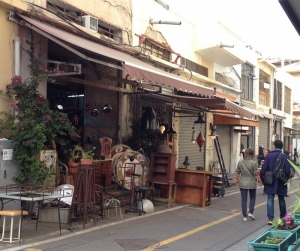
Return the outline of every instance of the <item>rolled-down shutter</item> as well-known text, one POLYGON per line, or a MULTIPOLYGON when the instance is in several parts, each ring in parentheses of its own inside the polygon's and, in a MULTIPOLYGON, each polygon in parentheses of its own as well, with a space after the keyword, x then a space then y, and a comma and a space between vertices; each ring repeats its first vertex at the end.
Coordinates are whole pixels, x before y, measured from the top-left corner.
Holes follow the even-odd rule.
MULTIPOLYGON (((205 142, 203 145, 200 153, 198 144, 191 141, 193 129, 192 128, 194 124, 194 121, 198 119, 197 118, 189 117, 181 117, 180 120, 180 126, 178 142, 178 166, 180 167, 182 166, 186 156, 188 156, 191 167, 191 169, 196 169, 197 166, 204 168, 205 158, 205 142)), ((204 137, 205 137, 205 124, 195 124, 196 137, 199 133, 201 129, 201 131, 204 137)))
POLYGON ((263 146, 265 150, 266 149, 270 149, 269 142, 269 119, 261 118, 259 120, 259 129, 258 144, 259 146, 263 146))

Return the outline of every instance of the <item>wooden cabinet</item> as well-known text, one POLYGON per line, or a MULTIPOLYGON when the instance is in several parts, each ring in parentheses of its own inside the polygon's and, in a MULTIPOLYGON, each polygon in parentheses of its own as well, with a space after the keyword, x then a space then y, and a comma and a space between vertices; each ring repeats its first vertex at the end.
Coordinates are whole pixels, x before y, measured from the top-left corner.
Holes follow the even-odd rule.
POLYGON ((176 202, 192 204, 199 205, 203 207, 210 205, 211 201, 212 189, 213 184, 212 175, 218 174, 217 172, 207 171, 189 170, 183 169, 177 169, 175 176, 175 182, 177 183, 177 187, 176 202))
POLYGON ((174 182, 175 174, 175 172, 176 154, 160 153, 155 153, 155 152, 151 154, 151 160, 150 177, 150 181, 155 182, 153 181, 162 182, 174 182))

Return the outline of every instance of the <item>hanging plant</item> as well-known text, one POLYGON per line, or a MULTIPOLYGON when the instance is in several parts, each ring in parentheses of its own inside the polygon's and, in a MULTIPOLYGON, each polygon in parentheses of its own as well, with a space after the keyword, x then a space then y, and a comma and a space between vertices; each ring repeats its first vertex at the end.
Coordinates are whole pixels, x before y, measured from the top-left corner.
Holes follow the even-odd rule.
POLYGON ((143 129, 141 125, 141 119, 137 119, 132 121, 132 125, 130 127, 132 130, 132 134, 128 136, 126 140, 125 139, 125 144, 129 146, 133 150, 137 151, 140 149, 142 149, 147 157, 150 158, 152 152, 155 152, 157 148, 160 144, 160 136, 158 132, 154 130, 147 129, 143 129))

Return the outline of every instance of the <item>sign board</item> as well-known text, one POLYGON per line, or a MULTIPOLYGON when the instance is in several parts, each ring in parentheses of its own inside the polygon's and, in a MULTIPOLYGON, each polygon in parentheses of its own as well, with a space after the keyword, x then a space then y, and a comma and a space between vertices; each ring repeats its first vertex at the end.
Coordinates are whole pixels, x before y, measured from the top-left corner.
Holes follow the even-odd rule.
POLYGON ((13 153, 13 149, 3 149, 3 160, 12 160, 13 153))

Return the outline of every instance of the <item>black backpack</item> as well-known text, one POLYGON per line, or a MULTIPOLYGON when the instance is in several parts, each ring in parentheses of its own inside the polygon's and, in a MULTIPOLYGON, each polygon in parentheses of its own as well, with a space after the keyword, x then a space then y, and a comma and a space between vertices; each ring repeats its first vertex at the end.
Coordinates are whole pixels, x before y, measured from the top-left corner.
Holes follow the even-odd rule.
POLYGON ((287 160, 287 155, 282 153, 279 153, 277 156, 275 164, 273 171, 274 176, 284 183, 286 183, 289 179, 290 178, 286 175, 284 167, 287 160))

